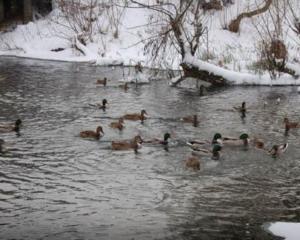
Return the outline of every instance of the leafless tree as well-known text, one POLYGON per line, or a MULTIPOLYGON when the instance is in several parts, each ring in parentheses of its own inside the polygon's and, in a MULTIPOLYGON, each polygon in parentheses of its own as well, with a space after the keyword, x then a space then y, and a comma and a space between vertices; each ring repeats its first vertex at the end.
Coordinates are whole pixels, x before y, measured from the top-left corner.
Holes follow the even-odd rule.
POLYGON ((201 43, 200 40, 205 31, 203 24, 203 17, 201 5, 202 1, 189 0, 163 1, 153 1, 147 4, 143 1, 139 1, 131 0, 132 6, 133 7, 145 8, 150 10, 154 13, 150 16, 148 25, 149 29, 148 31, 152 33, 150 37, 145 40, 145 52, 150 53, 152 60, 162 59, 167 56, 169 51, 175 50, 180 57, 182 61, 187 54, 194 56, 197 52, 201 43))

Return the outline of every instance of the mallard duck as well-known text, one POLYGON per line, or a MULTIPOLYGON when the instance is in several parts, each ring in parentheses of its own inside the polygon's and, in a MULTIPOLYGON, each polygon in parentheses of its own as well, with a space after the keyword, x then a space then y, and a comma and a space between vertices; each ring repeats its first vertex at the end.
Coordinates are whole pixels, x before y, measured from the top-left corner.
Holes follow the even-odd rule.
POLYGON ((2 125, 0 125, 0 133, 5 133, 14 131, 18 133, 20 129, 21 123, 22 125, 22 121, 21 119, 17 119, 14 124, 2 125))
POLYGON ((127 91, 129 89, 128 84, 127 82, 123 84, 118 86, 120 88, 124 90, 125 91, 127 91))
POLYGON ((214 160, 219 160, 220 156, 220 151, 222 150, 222 146, 219 144, 213 144, 212 146, 212 150, 209 150, 207 149, 194 146, 193 146, 192 150, 196 152, 193 152, 192 154, 197 156, 201 155, 202 156, 210 156, 211 154, 211 158, 214 160))
POLYGON ((90 138, 99 139, 104 135, 103 128, 100 126, 99 125, 96 129, 96 131, 95 131, 88 130, 80 132, 80 137, 85 138, 90 138))
POLYGON ((197 127, 199 123, 197 115, 192 115, 194 116, 188 116, 181 118, 181 122, 182 121, 186 123, 192 123, 194 127, 197 127))
POLYGON ((138 114, 139 113, 127 114, 122 117, 126 120, 130 120, 135 121, 141 120, 142 123, 146 118, 145 115, 147 115, 147 112, 145 110, 141 110, 141 112, 142 113, 138 114))
POLYGON ((192 156, 188 157, 185 161, 185 166, 188 168, 192 168, 194 170, 200 170, 200 159, 196 156, 192 156))
POLYGON ((103 110, 104 112, 106 109, 106 104, 108 103, 106 99, 103 99, 102 102, 102 104, 97 104, 98 108, 103 110))
POLYGON ((242 106, 238 107, 233 107, 233 109, 239 112, 240 114, 241 112, 241 117, 244 118, 246 117, 246 102, 242 102, 242 106))
POLYGON ((268 153, 273 157, 277 157, 286 151, 288 147, 288 143, 284 143, 286 144, 277 145, 273 145, 273 146, 269 152, 268 153))
POLYGON ((238 145, 248 146, 248 145, 250 141, 249 135, 245 133, 244 133, 240 135, 239 139, 229 138, 224 137, 222 140, 223 140, 223 144, 225 145, 240 146, 238 145))
POLYGON ((169 137, 170 139, 171 137, 170 133, 165 133, 164 136, 163 140, 159 139, 155 139, 157 138, 150 140, 146 140, 142 142, 146 143, 150 143, 157 144, 168 145, 169 142, 168 141, 169 137))
POLYGON ((120 131, 123 130, 124 127, 123 122, 124 124, 124 119, 123 118, 119 118, 118 122, 114 122, 110 123, 110 127, 115 129, 119 129, 120 131))
POLYGON ((288 118, 286 117, 285 116, 283 123, 284 121, 285 126, 285 130, 288 131, 292 128, 299 128, 300 126, 300 124, 297 122, 290 122, 288 118))
POLYGON ((97 84, 105 86, 107 85, 107 79, 105 76, 103 80, 100 80, 100 79, 96 81, 96 85, 97 84))
POLYGON ((137 135, 132 140, 128 141, 112 141, 112 150, 127 150, 132 149, 137 153, 138 148, 140 148, 142 143, 143 143, 143 138, 142 140, 141 136, 137 135))

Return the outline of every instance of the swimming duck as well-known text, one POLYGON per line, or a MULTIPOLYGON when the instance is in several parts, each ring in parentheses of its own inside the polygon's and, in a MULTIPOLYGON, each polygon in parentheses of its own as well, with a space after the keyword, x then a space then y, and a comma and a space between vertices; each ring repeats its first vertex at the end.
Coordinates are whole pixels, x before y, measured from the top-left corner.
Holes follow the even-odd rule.
POLYGON ((99 139, 104 135, 103 128, 100 126, 99 125, 96 129, 96 131, 95 131, 88 130, 80 132, 80 137, 85 138, 90 138, 99 139))
POLYGON ((127 81, 125 84, 121 85, 119 85, 119 88, 124 89, 122 90, 127 91, 129 89, 127 81))
POLYGON ((135 121, 141 120, 142 124, 145 119, 146 119, 145 114, 147 115, 147 112, 143 109, 140 114, 136 113, 123 115, 125 116, 122 117, 126 120, 130 120, 135 121))
POLYGON ((104 112, 106 109, 106 104, 108 103, 106 99, 103 99, 102 102, 102 106, 101 104, 97 104, 98 108, 103 110, 104 112))
POLYGON ((17 119, 14 124, 2 125, 0 125, 0 133, 5 133, 14 131, 18 133, 20 129, 21 123, 22 125, 22 121, 21 119, 17 119))
POLYGON ((159 139, 155 139, 157 138, 150 140, 146 140, 142 142, 146 143, 150 143, 157 144, 168 145, 169 142, 168 141, 169 137, 170 139, 171 137, 170 133, 165 133, 164 136, 163 140, 159 139))
POLYGON ((292 128, 299 128, 300 126, 300 124, 297 122, 290 122, 288 118, 286 117, 285 116, 283 123, 284 121, 285 126, 285 130, 288 131, 292 128))
POLYGON ((194 170, 200 170, 200 159, 196 156, 192 156, 188 157, 185 161, 185 166, 188 168, 192 168, 194 170))
POLYGON ((223 140, 223 144, 225 145, 240 146, 238 145, 248 146, 248 145, 250 141, 249 135, 245 133, 244 133, 240 135, 239 139, 229 138, 224 137, 223 140))
POLYGON ((124 119, 123 118, 119 118, 118 122, 114 122, 110 123, 110 127, 115 129, 119 129, 120 131, 123 130, 124 127, 123 122, 124 124, 124 119))
POLYGON ((211 155, 211 158, 214 160, 219 160, 220 156, 220 151, 222 150, 222 146, 219 144, 213 144, 212 149, 213 150, 209 150, 202 148, 194 146, 193 146, 192 150, 196 151, 191 154, 198 156, 199 155, 203 156, 207 156, 211 155))
POLYGON ((143 144, 143 138, 142 140, 141 136, 137 135, 132 140, 128 141, 112 141, 112 150, 126 150, 133 149, 136 154, 139 147, 140 149, 142 142, 143 144))
POLYGON ((288 143, 284 143, 286 144, 277 145, 273 145, 273 146, 269 152, 268 152, 271 156, 275 158, 276 157, 277 157, 286 151, 288 147, 288 143))
POLYGON ((246 117, 246 102, 242 102, 242 106, 240 107, 233 107, 234 109, 235 110, 241 113, 241 117, 243 118, 246 117))
POLYGON ((96 81, 97 82, 95 83, 100 85, 101 84, 105 87, 107 84, 107 79, 105 76, 103 80, 100 80, 100 79, 96 81))
POLYGON ((194 127, 197 127, 199 123, 197 115, 192 115, 194 116, 188 116, 181 118, 181 122, 182 121, 186 123, 192 123, 194 127))

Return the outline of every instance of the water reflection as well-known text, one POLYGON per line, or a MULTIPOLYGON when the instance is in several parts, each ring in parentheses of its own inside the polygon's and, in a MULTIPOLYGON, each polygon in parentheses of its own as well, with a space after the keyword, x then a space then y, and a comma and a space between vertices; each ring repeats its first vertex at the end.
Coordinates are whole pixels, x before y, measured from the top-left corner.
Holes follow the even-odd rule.
POLYGON ((284 136, 283 119, 286 114, 295 120, 300 111, 299 96, 293 88, 238 87, 223 89, 201 97, 198 90, 190 87, 196 83, 184 83, 178 88, 170 88, 166 80, 156 81, 149 85, 131 85, 125 93, 118 86, 124 70, 120 68, 98 67, 81 64, 63 63, 6 58, 0 58, 0 73, 7 77, 0 82, 0 121, 13 121, 19 117, 24 121, 19 138, 9 133, 0 135, 14 150, 0 157, 0 222, 1 228, 0 237, 6 239, 204 239, 275 239, 260 228, 263 223, 281 220, 299 221, 299 143, 298 130, 291 130, 288 136, 284 136), (220 162, 204 156, 201 161, 201 171, 196 172, 185 169, 183 161, 191 152, 183 143, 190 139, 210 139, 216 131, 228 136, 239 136, 242 132, 265 139, 268 148, 277 143, 288 141, 290 145, 287 153, 278 159, 272 159, 267 155, 252 149, 246 151, 236 148, 225 148, 220 162), (173 137, 167 152, 162 146, 144 146, 137 155, 132 152, 115 152, 110 149, 111 140, 130 139, 138 133, 145 138, 161 137, 164 132, 171 132, 173 137), (145 108, 150 116, 144 123, 126 121, 122 132, 109 128, 110 123, 126 113, 137 112, 145 108), (79 138, 79 132, 86 129, 94 129, 99 125, 104 126, 105 136, 99 141, 88 141, 79 138), (195 114, 199 116, 199 128, 179 121, 180 117, 195 114), (246 118, 241 119, 239 113, 228 110, 244 101, 248 102, 246 118), (110 104, 104 112, 88 105, 100 102, 105 98, 110 104), (107 87, 96 87, 96 79, 105 77, 109 79, 107 87), (282 100, 276 104, 278 96, 282 100))

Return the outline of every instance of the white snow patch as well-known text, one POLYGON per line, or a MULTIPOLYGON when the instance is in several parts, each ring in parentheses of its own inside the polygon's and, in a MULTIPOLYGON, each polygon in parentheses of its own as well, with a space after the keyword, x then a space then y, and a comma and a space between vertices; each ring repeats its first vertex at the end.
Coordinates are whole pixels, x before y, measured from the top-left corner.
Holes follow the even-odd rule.
POLYGON ((283 74, 280 78, 276 79, 271 79, 270 74, 258 75, 247 73, 237 72, 223 68, 196 58, 190 55, 187 55, 184 60, 185 63, 196 67, 200 70, 204 70, 212 74, 223 77, 226 80, 232 84, 239 85, 270 85, 268 86, 277 85, 300 85, 300 81, 287 74, 283 74))
POLYGON ((278 236, 283 237, 287 240, 299 240, 300 238, 300 223, 295 223, 281 222, 277 222, 275 223, 271 223, 271 225, 269 228, 269 229, 274 235, 278 236))

